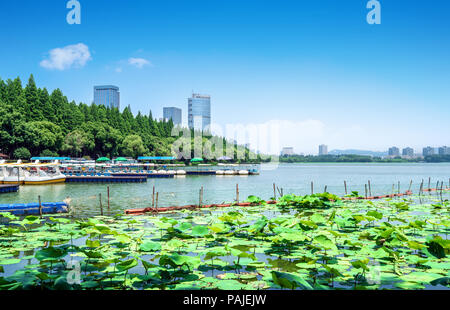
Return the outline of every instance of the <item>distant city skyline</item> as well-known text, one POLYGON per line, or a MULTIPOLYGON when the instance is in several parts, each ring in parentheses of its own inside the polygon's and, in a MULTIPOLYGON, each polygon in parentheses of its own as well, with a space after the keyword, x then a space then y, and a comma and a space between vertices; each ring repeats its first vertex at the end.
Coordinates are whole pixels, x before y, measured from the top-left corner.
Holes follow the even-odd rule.
MULTIPOLYGON (((133 113, 153 111, 155 118, 162 118, 163 107, 172 106, 186 107, 186 98, 194 88, 196 92, 209 94, 214 98, 213 123, 223 127, 229 124, 279 124, 277 155, 283 145, 293 146, 299 153, 316 154, 318 142, 340 149, 386 150, 394 145, 400 148, 411 147, 419 154, 426 145, 450 145, 448 116, 450 112, 450 59, 448 1, 382 1, 382 25, 368 25, 366 1, 350 0, 294 1, 288 0, 282 4, 273 0, 256 2, 231 0, 224 2, 174 0, 169 2, 136 0, 131 7, 127 2, 93 1, 81 0, 83 17, 80 25, 69 25, 66 21, 67 9, 62 1, 0 1, 0 31, 3 39, 0 54, 0 77, 5 80, 19 76, 24 84, 32 72, 38 87, 46 87, 50 92, 59 87, 69 100, 88 104, 92 102, 92 87, 100 82, 120 86, 122 108, 130 105, 133 113)), ((255 148, 259 143, 249 141, 255 148)))
MULTIPOLYGON (((394 146, 384 151, 375 151, 354 149, 352 150, 341 150, 337 153, 342 154, 367 155, 373 156, 377 156, 402 157, 415 157, 419 156, 440 155, 450 155, 450 146, 431 147, 429 146, 421 148, 417 153, 412 147, 405 147, 401 149, 398 147, 394 146), (363 153, 380 153, 376 155, 372 154, 360 154, 363 153)), ((313 153, 308 153, 305 155, 334 155, 339 150, 333 149, 328 152, 328 145, 318 145, 319 152, 315 154, 313 153)), ((286 155, 304 155, 304 153, 295 152, 297 151, 292 147, 283 147, 280 153, 281 156, 286 155)))

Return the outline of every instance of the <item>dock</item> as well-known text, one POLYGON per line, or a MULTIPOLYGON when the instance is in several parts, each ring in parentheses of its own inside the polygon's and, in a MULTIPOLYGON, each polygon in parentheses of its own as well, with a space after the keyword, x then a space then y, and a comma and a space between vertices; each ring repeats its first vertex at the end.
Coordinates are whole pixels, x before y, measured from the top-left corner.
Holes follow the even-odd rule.
MULTIPOLYGON (((0 212, 8 212, 15 215, 40 215, 40 207, 39 203, 29 203, 27 204, 0 204, 0 212)), ((41 203, 42 210, 42 214, 46 214, 69 213, 69 205, 64 202, 58 202, 54 203, 41 203)))
POLYGON ((66 176, 66 182, 71 183, 142 183, 147 182, 147 177, 145 176, 114 176, 110 175, 112 176, 66 176))
POLYGON ((17 192, 19 189, 19 184, 15 185, 0 185, 0 194, 4 193, 17 192))
POLYGON ((155 178, 174 178, 175 174, 165 174, 147 173, 112 173, 111 175, 115 177, 136 177, 155 178))
POLYGON ((186 171, 186 174, 189 175, 216 175, 216 171, 214 170, 208 170, 200 171, 202 170, 198 171, 193 170, 189 171, 190 170, 186 171))

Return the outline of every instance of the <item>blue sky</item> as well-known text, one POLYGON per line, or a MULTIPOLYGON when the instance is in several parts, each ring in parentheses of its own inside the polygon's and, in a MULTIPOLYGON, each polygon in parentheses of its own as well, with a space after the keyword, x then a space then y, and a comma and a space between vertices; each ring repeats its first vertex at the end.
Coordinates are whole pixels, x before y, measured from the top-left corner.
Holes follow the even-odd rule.
POLYGON ((93 99, 93 85, 112 84, 120 87, 122 108, 129 103, 134 113, 152 110, 155 117, 162 117, 163 106, 176 106, 183 109, 183 118, 187 123, 187 99, 193 91, 212 95, 212 121, 222 126, 229 124, 263 124, 269 122, 282 124, 279 146, 294 146, 296 152, 316 153, 318 144, 327 143, 330 149, 358 148, 382 151, 395 144, 400 147, 411 146, 418 151, 424 146, 450 145, 450 57, 450 25, 448 1, 380 0, 382 18, 380 26, 366 23, 366 0, 320 0, 300 1, 229 0, 163 1, 141 0, 81 0, 81 25, 69 25, 66 21, 66 0, 24 1, 0 1, 0 78, 5 79, 20 76, 24 82, 32 72, 39 87, 61 88, 71 101, 90 103, 93 99), (91 55, 73 64, 56 68, 44 64, 51 50, 82 44, 91 55))

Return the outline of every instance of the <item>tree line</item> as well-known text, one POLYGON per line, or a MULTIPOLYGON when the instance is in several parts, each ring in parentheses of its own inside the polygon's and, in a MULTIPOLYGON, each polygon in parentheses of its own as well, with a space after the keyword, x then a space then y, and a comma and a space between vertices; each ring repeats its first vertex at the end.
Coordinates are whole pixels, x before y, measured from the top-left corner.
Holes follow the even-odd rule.
MULTIPOLYGON (((171 119, 159 121, 153 118, 151 110, 145 115, 139 112, 135 117, 128 106, 121 113, 118 109, 93 104, 89 105, 82 103, 78 104, 74 101, 69 101, 59 88, 50 93, 46 88, 37 88, 33 75, 30 75, 27 85, 23 87, 19 77, 13 80, 9 79, 4 81, 0 78, 0 152, 16 159, 28 159, 33 156, 61 156, 97 158, 103 156, 111 158, 119 156, 135 157, 142 156, 171 156, 171 145, 178 138, 170 136, 174 125, 171 119)), ((222 137, 224 145, 228 143, 222 137)))

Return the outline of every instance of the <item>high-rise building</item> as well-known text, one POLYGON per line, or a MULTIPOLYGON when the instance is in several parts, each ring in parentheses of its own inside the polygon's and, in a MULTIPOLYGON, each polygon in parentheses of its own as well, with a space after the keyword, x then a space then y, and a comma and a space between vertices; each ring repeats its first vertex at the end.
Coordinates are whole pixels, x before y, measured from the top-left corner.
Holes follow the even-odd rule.
POLYGON ((433 148, 429 146, 425 148, 423 148, 423 156, 428 156, 435 155, 435 151, 434 148, 433 148))
POLYGON ((294 151, 293 147, 283 147, 283 148, 281 152, 281 156, 289 156, 294 155, 294 151))
POLYGON ((450 155, 450 147, 444 146, 440 147, 439 146, 438 154, 441 155, 450 155))
POLYGON ((116 108, 120 109, 120 95, 119 88, 116 86, 109 85, 106 85, 102 86, 94 86, 94 104, 99 105, 103 105, 110 108, 116 108))
POLYGON ((183 124, 182 123, 182 110, 178 108, 174 107, 164 107, 163 110, 163 118, 167 120, 173 119, 172 120, 172 121, 175 126, 183 124))
POLYGON ((319 145, 319 156, 326 155, 328 155, 328 146, 326 145, 319 145))
POLYGON ((211 122, 211 111, 210 96, 197 94, 192 94, 192 98, 188 98, 188 125, 190 129, 198 130, 203 131, 209 131, 211 122))
POLYGON ((388 154, 390 156, 391 156, 395 157, 400 156, 400 149, 397 147, 391 147, 390 149, 389 147, 388 154))
POLYGON ((402 155, 405 156, 413 157, 414 155, 414 149, 413 149, 409 147, 405 148, 402 151, 402 155))

